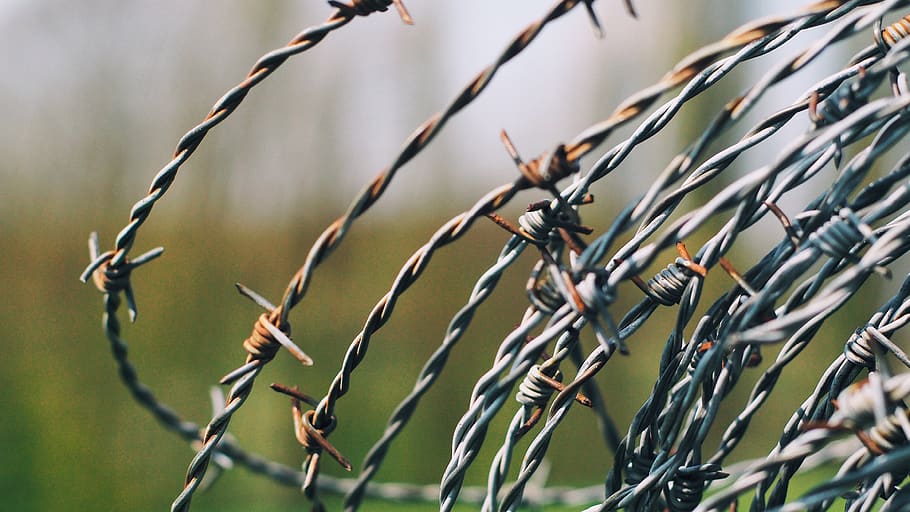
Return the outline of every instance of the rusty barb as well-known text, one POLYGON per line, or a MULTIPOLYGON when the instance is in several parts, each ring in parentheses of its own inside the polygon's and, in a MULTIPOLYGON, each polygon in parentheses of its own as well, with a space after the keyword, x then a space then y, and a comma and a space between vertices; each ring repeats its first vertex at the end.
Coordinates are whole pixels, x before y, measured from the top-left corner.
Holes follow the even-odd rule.
POLYGON ((651 299, 660 305, 671 306, 679 303, 686 287, 692 278, 696 276, 703 278, 707 275, 707 269, 703 266, 694 262, 691 255, 683 242, 677 242, 676 247, 679 257, 672 263, 646 282, 639 276, 634 276, 630 279, 651 299))
POLYGON ((412 25, 415 23, 401 0, 353 0, 349 3, 345 3, 333 0, 329 0, 328 4, 338 9, 343 16, 352 18, 355 16, 366 16, 375 12, 385 12, 390 4, 394 4, 402 21, 407 24, 412 25))
POLYGON ((102 254, 100 253, 98 236, 96 232, 92 232, 89 238, 89 254, 91 262, 80 276, 80 280, 84 283, 91 277, 98 290, 104 293, 115 295, 122 291, 126 297, 130 320, 134 322, 138 314, 134 295, 130 280, 131 271, 136 268, 160 256, 164 251, 163 247, 158 247, 143 254, 134 259, 124 259, 122 264, 116 266, 111 264, 115 251, 108 251, 102 254))
POLYGON ((553 152, 540 156, 529 162, 525 163, 505 130, 501 130, 501 139, 508 153, 524 178, 523 182, 518 185, 519 189, 535 187, 548 191, 557 198, 561 196, 555 185, 560 180, 578 172, 580 168, 578 160, 570 158, 564 144, 559 144, 553 152))
MULTIPOLYGON (((506 131, 502 129, 501 138, 506 150, 521 174, 521 178, 516 184, 517 189, 536 187, 550 193, 555 201, 555 208, 549 199, 528 204, 525 215, 521 215, 518 227, 496 213, 488 213, 486 216, 498 225, 527 242, 537 246, 545 246, 549 241, 549 235, 555 230, 577 254, 585 244, 576 234, 592 234, 593 228, 580 224, 580 219, 577 212, 560 193, 555 184, 562 179, 578 172, 580 167, 578 161, 569 158, 565 145, 561 144, 551 153, 540 156, 529 162, 524 162, 506 131)), ((593 197, 589 194, 581 199, 580 204, 586 204, 593 201, 593 197)))
POLYGON ((318 464, 318 457, 323 449, 327 452, 347 471, 352 471, 352 465, 327 439, 328 435, 334 430, 337 424, 336 418, 332 415, 326 427, 316 428, 313 424, 315 410, 302 411, 301 401, 315 407, 318 402, 313 398, 299 391, 298 386, 290 387, 278 383, 274 383, 269 386, 276 392, 290 396, 292 401, 292 413, 296 438, 306 450, 309 457, 313 457, 316 464, 311 464, 313 472, 318 464))
MULTIPOLYGON (((519 391, 516 398, 520 403, 534 407, 530 416, 512 436, 516 439, 521 438, 537 424, 541 418, 544 410, 553 392, 563 393, 567 386, 562 381, 562 374, 555 365, 559 363, 546 353, 541 355, 545 360, 544 364, 532 366, 519 386, 519 391)), ((573 397, 576 402, 588 408, 593 408, 593 401, 581 393, 576 392, 573 397)))
POLYGON ((283 346, 299 361, 306 366, 312 366, 314 361, 290 339, 290 323, 281 320, 281 311, 258 293, 239 283, 234 283, 240 293, 267 311, 260 315, 254 325, 252 333, 243 343, 243 347, 248 353, 246 363, 234 371, 221 378, 220 384, 230 384, 249 372, 273 359, 279 349, 283 346))

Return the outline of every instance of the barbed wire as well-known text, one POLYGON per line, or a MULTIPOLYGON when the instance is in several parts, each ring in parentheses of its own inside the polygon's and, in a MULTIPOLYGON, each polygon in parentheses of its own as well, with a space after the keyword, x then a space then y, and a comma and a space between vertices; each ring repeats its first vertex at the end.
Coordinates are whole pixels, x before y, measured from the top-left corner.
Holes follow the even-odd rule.
MULTIPOLYGON (((203 435, 203 443, 189 467, 185 487, 172 506, 172 510, 185 510, 194 492, 204 476, 209 461, 224 433, 232 415, 246 399, 263 364, 272 358, 280 343, 286 346, 304 363, 312 362, 287 336, 290 328, 287 319, 288 311, 304 297, 313 270, 340 242, 352 222, 376 201, 391 181, 396 171, 423 149, 441 129, 447 120, 470 103, 484 90, 500 67, 523 51, 548 23, 562 16, 581 3, 585 4, 596 28, 600 27, 588 0, 584 2, 565 0, 557 3, 542 19, 522 31, 500 55, 498 59, 469 83, 448 107, 428 120, 413 134, 391 166, 379 174, 352 204, 347 213, 330 226, 311 249, 304 265, 291 281, 279 306, 275 307, 253 291, 239 285, 240 292, 268 310, 255 325, 253 335, 243 344, 250 354, 246 364, 222 378, 222 383, 236 382, 228 398, 228 406, 210 422, 203 435)), ((83 275, 83 281, 99 271, 114 274, 122 265, 131 270, 127 255, 134 242, 137 229, 146 219, 155 203, 171 185, 181 164, 190 156, 207 132, 231 113, 245 96, 249 89, 267 76, 290 56, 308 49, 320 41, 331 31, 343 26, 356 16, 364 16, 376 11, 385 11, 392 2, 385 0, 355 1, 351 4, 328 2, 337 10, 324 25, 301 33, 284 48, 265 55, 256 64, 246 79, 219 100, 204 121, 185 135, 178 144, 174 159, 156 176, 148 196, 132 207, 130 224, 118 235, 114 251, 95 256, 83 275)), ((179 428, 179 417, 154 410, 160 406, 153 400, 140 401, 153 410, 160 419, 172 422, 172 427, 179 428)), ((105 317, 112 320, 109 337, 120 335, 113 309, 105 317)), ((126 291, 130 306, 131 318, 135 319, 135 309, 128 281, 121 288, 126 291)), ((309 497, 315 501, 315 477, 303 485, 309 497)), ((319 406, 315 420, 324 426, 330 414, 319 406)), ((401 2, 395 1, 403 20, 410 23, 410 19, 401 2)), ((126 383, 138 389, 146 388, 134 378, 126 383)), ((124 349, 116 353, 123 357, 123 365, 129 365, 124 349)), ((532 184, 525 179, 518 186, 523 188, 532 184)), ((626 0, 627 9, 634 15, 631 3, 626 0)), ((128 270, 122 274, 128 280, 128 270)))
MULTIPOLYGON (((571 144, 567 145, 566 153, 582 156, 606 138, 612 130, 640 114, 665 91, 678 85, 701 69, 707 68, 712 71, 702 71, 701 75, 708 77, 714 69, 710 64, 724 54, 763 37, 773 39, 769 34, 783 24, 786 18, 774 18, 758 26, 750 25, 732 33, 720 42, 697 52, 684 59, 659 83, 635 95, 621 104, 609 119, 586 131, 571 144)), ((375 472, 390 442, 405 425, 409 414, 415 407, 420 395, 429 387, 444 363, 444 358, 434 355, 432 364, 418 378, 418 384, 414 391, 399 407, 391 419, 382 440, 371 452, 364 464, 364 474, 375 472)), ((425 266, 433 250, 450 240, 441 240, 438 234, 408 262, 419 261, 425 266)), ((472 314, 458 314, 458 324, 449 329, 449 333, 463 330, 472 314)), ((400 288, 394 287, 373 312, 383 306, 383 313, 390 313, 384 306, 400 292, 400 288)), ((688 98, 683 96, 675 107, 676 112, 683 102, 700 92, 697 88, 689 88, 688 98)), ((758 55, 761 51, 752 51, 739 55, 737 63, 758 55)), ((502 204, 501 195, 489 194, 496 201, 482 200, 477 204, 502 204)), ((809 19, 825 11, 809 9, 811 15, 793 16, 798 20, 809 19)), ((451 337, 448 333, 444 345, 450 347, 457 339, 458 333, 451 337)), ((705 89, 724 75, 715 73, 713 82, 707 83, 702 82, 705 89)), ((466 225, 465 219, 473 219, 463 215, 452 220, 466 225)), ((653 127, 656 132, 673 116, 664 116, 663 125, 653 127)), ((640 134, 636 140, 643 141, 651 134, 640 134)), ((800 66, 807 64, 812 58, 805 58, 799 61, 800 66)), ((476 207, 470 212, 488 213, 476 207)), ((403 275, 411 269, 405 267, 398 276, 403 275)), ((544 225, 541 232, 546 233, 551 229, 544 225)), ((818 53, 827 46, 819 45, 818 53)), ((479 306, 480 300, 475 299, 474 303, 479 306)), ((648 119, 660 118, 657 114, 648 119)), ((729 71, 734 66, 729 66, 725 71, 729 71)))
MULTIPOLYGON (((457 430, 453 439, 453 443, 456 447, 453 451, 453 457, 443 479, 443 509, 448 506, 446 492, 457 494, 458 485, 470 461, 479 450, 485 430, 485 421, 478 418, 484 418, 487 423, 492 416, 491 410, 495 411, 502 402, 499 397, 510 389, 514 380, 511 373, 500 381, 498 386, 493 386, 488 395, 484 395, 490 379, 495 378, 496 372, 492 370, 493 375, 488 374, 481 378, 472 396, 471 409, 464 415, 459 423, 461 430, 457 430), (475 426, 473 438, 470 434, 463 439, 460 435, 473 421, 475 426), (479 401, 486 404, 483 408, 475 405, 479 401), (445 485, 451 481, 449 488, 445 485)), ((722 207, 722 203, 716 201, 706 205, 702 210, 712 214, 722 207)), ((515 356, 515 351, 505 349, 512 346, 510 338, 500 347, 499 354, 507 354, 511 357, 515 356)), ((520 362, 515 362, 513 367, 523 372, 528 369, 521 363, 528 363, 519 357, 520 362)), ((609 236, 605 236, 603 245, 609 245, 615 235, 612 229, 609 236)), ((681 305, 680 318, 684 317, 684 312, 688 309, 685 305, 681 305)), ((620 260, 623 251, 619 251, 612 261, 620 260)), ((615 271, 609 275, 611 283, 617 275, 615 271)), ((681 234, 673 234, 675 239, 680 239, 686 237, 681 234)), ((609 302, 610 291, 607 291, 604 301, 609 302)), ((705 221, 696 217, 693 222, 700 223, 705 221)), ((597 169, 588 175, 593 176, 597 169)), ((630 141, 636 140, 634 134, 630 141)), ((619 265, 620 271, 625 263, 619 265)), ((615 289, 618 282, 610 288, 615 289)), ((643 267, 648 263, 643 263, 639 268, 643 267)), ((665 235, 664 240, 671 238, 665 235)), ((613 350, 607 350, 608 355, 613 350)), ((811 138, 807 143, 816 139, 811 138)), ((737 226, 741 229, 746 226, 737 226)), ((631 146, 631 141, 626 143, 631 146)), ((606 159, 602 157, 601 162, 606 159)))
MULTIPOLYGON (((356 16, 387 9, 393 1, 379 0, 340 4, 325 25, 303 32, 286 47, 261 57, 247 79, 221 99, 204 121, 181 139, 173 161, 156 176, 148 196, 136 204, 112 251, 100 254, 96 234, 90 240, 90 264, 84 273, 105 295, 105 329, 124 382, 139 402, 169 428, 199 444, 172 510, 187 510, 213 459, 225 468, 236 462, 282 483, 300 486, 317 511, 324 508, 316 489, 345 494, 345 510, 356 510, 367 495, 400 500, 439 500, 441 510, 450 510, 459 502, 479 504, 483 510, 515 510, 523 504, 593 504, 592 510, 719 510, 754 489, 753 509, 830 508, 834 498, 848 492, 850 510, 867 510, 881 499, 883 510, 897 509, 910 501, 898 486, 905 477, 910 421, 902 400, 909 395, 907 374, 893 375, 882 358, 885 351, 909 367, 910 359, 889 337, 907 323, 909 278, 898 293, 850 337, 813 392, 791 418, 769 456, 737 471, 735 482, 706 499, 708 486, 724 485, 732 471, 725 461, 744 439, 754 414, 766 403, 782 375, 828 320, 875 275, 890 277, 889 265, 910 250, 910 183, 910 152, 882 176, 870 182, 870 172, 907 139, 910 93, 900 67, 910 56, 907 17, 886 28, 883 17, 910 4, 908 0, 821 1, 789 14, 751 22, 684 58, 656 83, 623 100, 609 117, 526 163, 503 131, 503 141, 520 174, 514 181, 495 188, 445 224, 403 265, 388 292, 376 303, 349 347, 324 397, 318 400, 293 389, 295 432, 307 455, 300 472, 242 450, 226 432, 231 417, 249 397, 255 378, 283 345, 304 365, 313 362, 291 339, 288 314, 306 295, 314 271, 341 242, 353 223, 379 199, 401 167, 423 150, 448 121, 480 95, 500 68, 524 50, 546 25, 583 3, 599 33, 591 1, 561 1, 523 31, 441 111, 417 128, 388 168, 380 172, 313 244, 277 306, 239 283, 239 292, 265 309, 244 344, 247 361, 220 381, 233 386, 205 429, 183 420, 138 380, 116 320, 122 291, 134 320, 137 309, 129 279, 131 270, 161 255, 162 248, 128 260, 137 230, 209 129, 229 115, 250 89, 292 55, 304 51, 356 16), (340 424, 334 413, 336 402, 350 390, 353 372, 365 357, 372 337, 392 317, 397 301, 423 274, 437 250, 458 240, 484 215, 512 233, 494 264, 482 272, 464 306, 453 317, 440 344, 366 456, 357 479, 320 478, 320 457, 325 450, 350 471, 351 465, 327 439, 340 424), (480 307, 529 245, 540 253, 525 290, 529 305, 514 329, 503 339, 488 370, 478 379, 452 437, 451 456, 437 485, 371 484, 391 446, 437 378, 480 307), (820 27, 828 30, 795 55, 778 61, 743 93, 732 97, 685 149, 591 241, 580 218, 594 184, 614 172, 636 148, 665 128, 693 98, 714 87, 740 64, 781 49, 805 30, 820 27), (675 309, 652 392, 627 426, 619 427, 609 414, 594 379, 618 353, 630 353, 628 342, 659 307, 675 309), (613 463, 602 485, 581 489, 545 488, 546 458, 552 437, 576 401, 592 409, 613 463), (872 42, 838 71, 822 79, 791 103, 756 123, 735 142, 708 155, 710 145, 747 116, 773 86, 801 72, 836 43, 863 34, 872 42), (737 238, 770 213, 781 222, 781 240, 742 274, 726 258, 737 238), (463 487, 466 476, 516 383, 518 405, 488 469, 486 488, 463 487), (843 462, 837 478, 788 503, 788 484, 813 452, 843 462), (740 413, 729 423, 713 453, 703 446, 725 399, 747 371, 760 372, 740 413), (681 213, 685 199, 697 196, 744 155, 757 155, 759 148, 772 158, 681 213), (837 173, 792 221, 777 203, 833 164, 837 173), (647 115, 626 139, 604 153, 583 173, 580 162, 620 127, 643 115, 676 87, 681 91, 647 115), (495 214, 522 190, 542 189, 551 198, 531 204, 516 224, 495 214), (705 283, 720 265, 732 284, 699 315, 705 283), (766 142, 805 111, 808 129, 780 149, 766 142), (615 321, 612 312, 626 280, 640 287, 643 297, 615 321), (648 280, 638 276, 674 244, 680 256, 648 280), (844 457, 836 440, 847 432, 857 435, 866 451, 844 457), (682 242, 714 223, 721 225, 693 255, 682 242), (760 371, 762 345, 780 344, 776 360, 760 371), (529 437, 514 481, 511 459, 529 437), (579 336, 589 329, 597 344, 586 353, 579 336), (865 369, 870 385, 854 384, 865 369), (889 81, 890 95, 878 92, 889 81)), ((394 2, 404 20, 410 21, 400 2, 394 2)))
MULTIPOLYGON (((324 39, 329 33, 342 27, 358 16, 365 16, 376 11, 386 11, 392 0, 354 0, 351 4, 328 2, 336 9, 322 25, 304 30, 285 46, 267 53, 256 62, 246 78, 217 101, 203 121, 184 135, 178 143, 173 158, 156 176, 146 197, 135 204, 131 211, 129 224, 118 234, 113 251, 99 253, 97 235, 93 233, 90 239, 90 263, 81 277, 83 282, 92 276, 99 290, 105 293, 104 329, 110 341, 114 358, 120 369, 121 378, 138 402, 148 409, 167 427, 188 438, 196 439, 199 429, 195 424, 182 420, 175 411, 158 401, 149 387, 139 381, 135 368, 129 360, 127 345, 120 335, 120 328, 116 313, 120 304, 119 292, 124 292, 128 303, 131 322, 136 320, 137 310, 129 278, 132 269, 160 255, 164 249, 159 248, 130 261, 127 256, 135 241, 137 231, 147 218, 156 202, 163 196, 173 182, 181 165, 186 162, 210 130, 223 121, 235 110, 253 87, 265 79, 290 57, 308 50, 324 39)), ((405 23, 412 23, 400 0, 394 0, 400 14, 405 23)), ((202 478, 193 481, 198 485, 202 478)))

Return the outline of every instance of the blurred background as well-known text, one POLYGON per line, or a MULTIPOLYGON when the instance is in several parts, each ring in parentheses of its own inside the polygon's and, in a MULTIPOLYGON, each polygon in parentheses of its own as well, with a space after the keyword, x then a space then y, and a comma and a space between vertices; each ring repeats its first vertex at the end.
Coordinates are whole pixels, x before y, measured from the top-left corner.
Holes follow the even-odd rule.
MULTIPOLYGON (((101 325, 102 294, 76 279, 89 261, 85 240, 96 230, 106 251, 182 135, 204 117, 213 103, 242 79, 259 56, 283 45, 304 28, 321 23, 332 10, 320 2, 139 2, 104 0, 69 2, 0 0, 0 58, 7 72, 0 74, 0 282, 6 295, 0 313, 2 407, 0 483, 6 510, 163 510, 179 493, 193 450, 134 403, 119 381, 101 325)), ((550 9, 551 0, 429 2, 406 1, 416 25, 405 26, 393 11, 356 19, 311 50, 292 58, 251 92, 236 112, 207 136, 138 233, 134 256, 161 244, 165 255, 132 276, 140 314, 123 332, 141 379, 188 420, 206 424, 211 414, 208 389, 246 357, 241 345, 261 311, 232 287, 238 280, 276 302, 320 232, 345 210, 362 186, 390 163, 411 131, 444 106, 526 26, 550 9)), ((282 382, 319 397, 325 393, 347 347, 407 259, 446 221, 469 207, 489 189, 515 179, 517 171, 498 140, 505 128, 527 161, 607 117, 625 97, 657 81, 677 60, 755 17, 795 9, 791 2, 636 2, 640 18, 632 20, 619 0, 596 2, 605 36, 598 40, 582 7, 550 25, 526 52, 504 67, 480 98, 450 122, 433 143, 401 171, 385 194, 317 271, 307 296, 291 316, 294 338, 317 362, 303 369, 283 351, 264 371, 251 398, 234 418, 229 431, 248 449, 297 468, 304 453, 293 437, 289 401, 267 389, 268 382, 282 382)), ((358 467, 391 413, 442 339, 447 323, 466 300, 477 277, 494 262, 508 234, 491 223, 479 222, 461 241, 438 252, 423 278, 399 301, 393 319, 376 335, 337 411, 340 423, 331 441, 358 467)), ((529 250, 482 309, 376 480, 436 483, 448 460, 450 432, 465 407, 473 382, 489 367, 501 338, 518 323, 527 304, 523 285, 536 258, 529 250)), ((633 153, 614 177, 591 188, 597 199, 583 220, 601 233, 629 199, 640 193, 728 99, 754 82, 769 65, 809 45, 817 30, 794 42, 793 48, 744 66, 690 105, 655 139, 633 153)), ((857 325, 900 283, 870 283, 861 310, 837 315, 803 359, 805 380, 785 376, 780 386, 791 391, 764 407, 753 427, 760 437, 737 450, 740 459, 764 456, 788 416, 857 325)), ((597 378, 612 414, 624 426, 649 393, 672 311, 661 311, 630 341, 632 355, 613 361, 597 378)), ((550 485, 590 485, 602 482, 613 458, 608 449, 583 439, 599 439, 593 416, 575 409, 552 443, 550 485)), ((300 492, 236 469, 192 501, 194 510, 283 510, 305 506, 300 492)), ((753 121, 796 99, 813 82, 843 66, 855 50, 870 41, 840 44, 802 74, 769 92, 753 121)), ((784 235, 769 221, 743 237, 731 258, 746 269, 784 235)), ((506 426, 506 419, 497 422, 467 484, 478 485, 506 426)), ((520 196, 502 214, 515 220, 526 204, 544 197, 533 190, 520 196)), ((583 169, 632 131, 627 126, 581 163, 583 169)), ((759 164, 745 157, 711 191, 759 164)), ((742 384, 724 420, 734 417, 749 387, 742 384)), ((730 286, 727 276, 715 272, 707 281, 716 291, 730 286)), ((641 298, 629 294, 616 305, 620 312, 641 298)), ((322 471, 339 476, 344 472, 327 459, 322 471)), ((704 240, 686 240, 693 254, 704 240)))

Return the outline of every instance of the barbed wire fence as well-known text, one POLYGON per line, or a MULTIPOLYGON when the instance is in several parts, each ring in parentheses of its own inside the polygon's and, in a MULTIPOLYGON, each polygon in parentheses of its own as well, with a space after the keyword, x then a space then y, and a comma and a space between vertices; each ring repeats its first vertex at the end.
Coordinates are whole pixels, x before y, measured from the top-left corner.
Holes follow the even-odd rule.
MULTIPOLYGON (((323 397, 312 397, 294 387, 272 386, 293 398, 295 434, 307 453, 301 472, 245 451, 227 432, 228 424, 250 396, 257 377, 283 346, 305 366, 313 361, 291 338, 289 314, 307 293, 314 271, 342 242, 351 225, 376 203, 401 169, 433 140, 449 119, 471 104, 509 61, 519 56, 546 26, 581 5, 601 32, 592 1, 561 1, 522 32, 443 109, 418 128, 395 158, 317 238, 277 305, 240 283, 237 290, 264 309, 243 345, 247 359, 219 382, 231 386, 226 398, 216 392, 213 418, 204 427, 183 419, 140 380, 121 335, 118 315, 123 295, 132 321, 138 313, 130 281, 133 270, 163 254, 160 248, 129 258, 140 228, 209 130, 229 117, 246 95, 292 56, 308 50, 355 18, 395 8, 404 22, 412 21, 401 1, 356 0, 329 3, 335 10, 324 24, 301 32, 287 46, 263 55, 246 78, 217 101, 203 121, 180 139, 172 160, 155 176, 147 196, 136 202, 111 251, 101 252, 97 235, 90 236, 90 263, 82 276, 104 293, 104 328, 123 381, 136 400, 167 427, 198 446, 171 510, 186 510, 207 474, 239 465, 282 483, 300 486, 315 510, 325 509, 318 491, 345 494, 344 509, 356 511, 367 495, 390 500, 438 501, 441 511, 471 502, 485 510, 514 510, 523 505, 565 504, 599 510, 721 511, 748 499, 752 510, 828 510, 839 496, 850 510, 906 510, 910 496, 901 484, 910 473, 909 374, 890 370, 895 361, 910 367, 910 358, 889 338, 910 321, 910 279, 862 325, 844 336, 844 350, 818 378, 818 386, 795 412, 765 459, 729 465, 727 458, 746 437, 751 420, 824 323, 873 276, 890 276, 889 266, 910 249, 910 154, 906 150, 910 96, 902 67, 910 55, 910 16, 886 24, 910 5, 910 0, 821 1, 781 15, 755 21, 688 55, 654 84, 624 100, 608 118, 525 163, 504 131, 502 139, 519 172, 515 180, 493 189, 464 212, 447 221, 402 267, 391 287, 370 312, 323 397), (392 317, 397 301, 431 264, 434 251, 455 242, 485 217, 502 226, 510 234, 496 262, 480 275, 465 305, 455 313, 441 341, 352 479, 338 479, 320 473, 324 453, 349 470, 354 467, 328 439, 343 423, 335 416, 335 405, 353 387, 355 370, 367 354, 371 338, 392 317), (452 437, 451 457, 437 486, 371 483, 387 454, 502 275, 528 247, 541 255, 527 282, 527 310, 497 348, 488 370, 478 379, 452 437), (780 59, 745 92, 734 97, 641 194, 612 219, 584 218, 604 233, 586 241, 593 229, 581 221, 595 184, 615 171, 642 142, 657 135, 690 102, 746 61, 791 47, 795 36, 813 27, 825 32, 794 57, 780 59), (607 411, 595 376, 609 371, 612 355, 633 350, 625 343, 660 307, 676 309, 651 394, 628 425, 618 424, 607 411), (601 485, 585 488, 547 487, 543 484, 549 441, 576 402, 592 409, 614 460, 601 485), (708 147, 744 120, 771 87, 799 73, 838 42, 849 39, 867 40, 867 46, 841 68, 748 129, 738 141, 713 152, 708 147), (780 241, 742 274, 725 258, 740 234, 770 214, 780 222, 780 241), (502 416, 517 385, 517 406, 490 465, 487 487, 464 487, 465 475, 482 449, 492 420, 502 416), (727 427, 717 448, 705 445, 708 431, 717 426, 719 408, 747 370, 761 372, 743 409, 727 427), (682 205, 746 154, 764 164, 727 184, 719 193, 680 212, 682 205), (829 184, 799 212, 785 213, 778 203, 831 166, 837 169, 829 184), (787 492, 794 474, 822 463, 841 464, 837 476, 799 497, 787 492), (535 188, 549 195, 513 222, 496 214, 520 191, 535 188), (730 287, 710 305, 702 296, 705 275, 719 266, 730 276, 730 287), (616 129, 645 116, 628 137, 604 152, 588 170, 581 167, 580 158, 595 153, 616 129), (812 123, 782 150, 762 143, 796 119, 812 123), (649 280, 638 277, 665 249, 675 246, 680 256, 649 280), (641 301, 619 315, 619 286, 629 280, 641 288, 641 301), (692 254, 682 242, 710 223, 722 226, 692 254), (519 444, 528 437, 515 481, 508 481, 519 444), (896 154, 898 162, 872 180, 873 166, 896 154), (762 362, 761 347, 780 345, 775 362, 762 362), (578 339, 584 331, 593 333, 597 346, 586 351, 578 339)), ((626 14, 636 16, 632 2, 624 2, 626 14)))

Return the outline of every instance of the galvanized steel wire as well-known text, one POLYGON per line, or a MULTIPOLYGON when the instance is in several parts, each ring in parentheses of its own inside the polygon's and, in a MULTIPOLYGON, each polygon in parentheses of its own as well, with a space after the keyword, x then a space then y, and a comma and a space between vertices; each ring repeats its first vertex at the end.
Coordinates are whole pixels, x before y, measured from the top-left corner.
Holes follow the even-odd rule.
POLYGON ((900 485, 907 475, 909 429, 906 373, 894 375, 883 358, 886 351, 909 367, 910 359, 890 337, 907 323, 910 280, 844 343, 844 351, 819 378, 818 386, 791 418, 768 457, 738 470, 731 486, 729 456, 745 438, 752 419, 774 392, 781 375, 813 339, 826 320, 910 249, 910 152, 875 180, 872 167, 906 146, 910 98, 902 68, 910 55, 905 19, 884 28, 881 19, 910 5, 908 0, 821 1, 787 14, 753 22, 685 57, 656 83, 625 99, 607 118, 531 161, 524 163, 504 133, 505 144, 518 169, 515 181, 498 186, 444 225, 404 264, 387 293, 373 306, 322 399, 296 398, 315 407, 296 416, 296 432, 307 453, 301 472, 247 453, 226 433, 231 418, 249 397, 255 379, 283 345, 305 365, 312 361, 290 338, 289 313, 306 294, 315 270, 391 184, 398 171, 431 142, 451 117, 473 103, 501 67, 521 53, 547 25, 583 4, 599 29, 591 1, 563 0, 524 30, 442 110, 414 131, 390 165, 369 182, 339 218, 317 238, 277 306, 240 284, 237 290, 265 309, 244 344, 247 360, 221 380, 232 388, 206 428, 184 420, 139 381, 116 319, 123 292, 133 321, 137 306, 129 279, 133 269, 161 255, 162 248, 128 259, 138 230, 208 131, 229 116, 251 89, 291 56, 308 49, 355 17, 386 10, 393 1, 329 2, 336 9, 324 25, 303 31, 284 48, 263 55, 243 82, 220 98, 204 121, 180 139, 173 159, 156 175, 148 195, 135 204, 113 250, 101 254, 95 234, 90 240, 90 264, 84 273, 105 295, 104 327, 122 378, 134 397, 168 428, 199 444, 172 510, 187 510, 212 461, 240 464, 282 483, 301 486, 316 510, 324 508, 316 489, 345 494, 345 509, 356 510, 368 495, 397 500, 438 500, 442 511, 461 503, 476 503, 484 510, 515 510, 523 504, 592 504, 591 510, 721 510, 751 492, 753 510, 827 509, 846 492, 849 510, 866 510, 879 501, 890 511, 910 502, 900 485), (512 233, 496 260, 479 278, 465 305, 454 315, 441 341, 363 462, 356 480, 320 476, 320 461, 325 452, 348 464, 327 438, 333 430, 351 424, 335 416, 335 403, 353 388, 353 373, 367 353, 371 337, 391 319, 397 302, 429 266, 435 251, 456 241, 486 215, 512 233), (371 484, 385 457, 501 277, 529 246, 541 254, 526 287, 527 310, 496 350, 489 368, 477 381, 452 437, 451 457, 437 485, 371 484), (693 98, 709 90, 744 62, 778 51, 810 28, 824 32, 795 56, 779 60, 743 93, 734 97, 648 187, 613 218, 600 223, 604 233, 588 242, 582 217, 598 182, 612 175, 641 143, 659 134, 693 98), (616 425, 595 382, 617 353, 635 351, 627 342, 659 308, 675 308, 677 320, 669 331, 652 393, 628 425, 616 425), (582 489, 546 488, 542 482, 550 441, 576 402, 591 407, 613 462, 601 485, 582 489), (841 40, 867 37, 868 46, 836 72, 746 130, 738 141, 709 153, 710 146, 757 107, 770 88, 799 73, 841 40), (781 221, 781 240, 741 275, 726 258, 739 236, 770 213, 781 221), (464 480, 518 383, 517 407, 488 469, 487 488, 464 488, 464 480), (844 459, 838 477, 797 499, 787 495, 789 483, 812 453, 844 459), (761 372, 744 407, 726 429, 716 450, 704 445, 723 402, 747 371, 761 372), (801 212, 788 216, 776 203, 833 165, 838 171, 801 212), (710 198, 677 211, 746 154, 765 163, 733 180, 710 198), (645 117, 627 138, 603 153, 588 170, 581 169, 581 158, 594 152, 618 128, 646 114, 668 91, 680 91, 645 117), (519 192, 534 187, 552 196, 528 208, 515 225, 495 214, 519 192), (731 275, 730 288, 710 304, 703 300, 704 280, 720 266, 731 275), (765 142, 796 119, 810 122, 802 134, 780 149, 765 142), (620 285, 631 280, 644 292, 641 301, 616 317, 620 285), (647 281, 638 276, 674 244, 680 256, 647 281), (722 226, 692 255, 681 242, 713 224, 722 226), (843 457, 834 438, 855 434, 863 443, 857 455, 843 457), (761 346, 780 345, 776 360, 761 369, 761 346), (586 350, 579 339, 582 332, 592 333, 597 345, 586 350), (513 457, 522 444, 526 447, 514 481, 513 457), (716 486, 722 490, 706 499, 705 489, 716 486))

